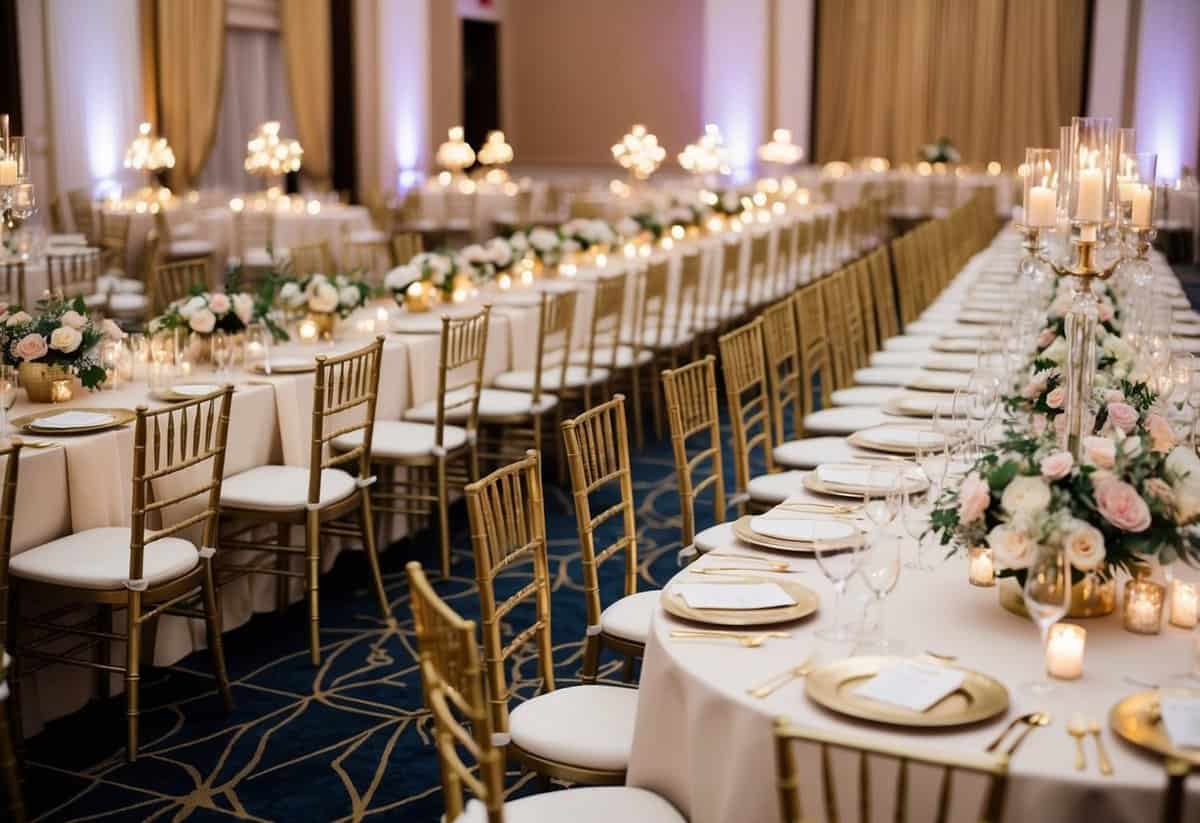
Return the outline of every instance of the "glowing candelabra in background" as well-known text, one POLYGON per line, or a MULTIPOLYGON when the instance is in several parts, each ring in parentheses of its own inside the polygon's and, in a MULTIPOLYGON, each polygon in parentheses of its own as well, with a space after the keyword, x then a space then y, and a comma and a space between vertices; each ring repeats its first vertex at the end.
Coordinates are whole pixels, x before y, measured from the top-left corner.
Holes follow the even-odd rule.
POLYGON ((655 135, 648 132, 644 125, 635 124, 619 143, 612 146, 612 153, 615 160, 637 180, 643 181, 649 178, 658 168, 665 158, 666 153, 655 135))
POLYGON ((280 186, 281 178, 289 172, 299 171, 302 164, 303 149, 297 140, 290 138, 282 138, 279 134, 281 124, 277 121, 268 121, 260 126, 247 143, 247 153, 244 166, 247 173, 265 178, 268 190, 277 190, 280 186))
POLYGON ((504 183, 508 178, 508 173, 505 167, 514 160, 514 152, 512 146, 506 142, 503 131, 494 130, 489 132, 486 140, 477 153, 477 158, 480 164, 487 168, 483 178, 490 183, 504 183))
POLYGON ((758 148, 757 153, 759 158, 763 163, 781 166, 791 166, 799 163, 803 156, 803 151, 800 146, 792 142, 792 136, 790 130, 781 128, 773 130, 772 139, 758 148))
POLYGON ((146 177, 146 185, 136 194, 136 199, 145 202, 162 203, 171 199, 172 194, 168 188, 159 184, 157 176, 161 171, 173 168, 175 164, 175 156, 165 137, 154 136, 150 122, 144 122, 139 125, 138 135, 128 146, 124 160, 124 167, 144 173, 146 177))

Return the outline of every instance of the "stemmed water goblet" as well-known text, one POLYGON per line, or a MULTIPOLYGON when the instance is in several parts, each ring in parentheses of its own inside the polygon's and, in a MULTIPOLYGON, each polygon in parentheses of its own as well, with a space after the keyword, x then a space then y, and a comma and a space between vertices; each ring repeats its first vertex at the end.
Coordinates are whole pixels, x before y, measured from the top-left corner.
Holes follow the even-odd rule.
POLYGON ((901 537, 881 530, 871 540, 868 546, 863 550, 858 572, 874 599, 875 617, 870 629, 865 631, 858 644, 859 650, 871 653, 894 654, 902 651, 902 641, 887 636, 884 604, 887 596, 897 585, 901 568, 901 537))
MULTIPOLYGON (((1040 545, 1035 548, 1033 561, 1026 570, 1023 591, 1024 604, 1031 618, 1039 629, 1043 651, 1043 657, 1048 638, 1050 627, 1064 617, 1069 609, 1072 587, 1070 567, 1062 550, 1054 547, 1040 545)), ((1044 675, 1030 684, 1028 689, 1036 694, 1043 694, 1054 689, 1054 683, 1044 675)))
POLYGON ((834 625, 816 631, 817 636, 824 640, 835 643, 846 643, 855 639, 855 634, 842 618, 846 587, 848 582, 858 569, 861 558, 862 546, 863 541, 857 536, 848 541, 844 539, 816 539, 813 544, 815 557, 819 568, 835 589, 836 594, 833 611, 834 625))

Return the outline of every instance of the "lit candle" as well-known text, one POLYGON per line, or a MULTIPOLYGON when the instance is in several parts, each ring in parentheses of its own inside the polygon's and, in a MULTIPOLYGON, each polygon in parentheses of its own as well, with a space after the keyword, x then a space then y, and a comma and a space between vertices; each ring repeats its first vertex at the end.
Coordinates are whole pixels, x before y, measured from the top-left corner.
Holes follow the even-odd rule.
POLYGON ((1131 632, 1145 634, 1157 634, 1161 629, 1161 621, 1165 596, 1165 587, 1150 580, 1137 579, 1128 581, 1125 586, 1124 619, 1124 628, 1131 632))
POLYGON ((520 279, 522 284, 526 286, 532 285, 534 278, 534 271, 530 268, 526 268, 522 270, 520 279))
POLYGON ((318 330, 316 324, 310 320, 303 320, 299 326, 298 333, 302 342, 315 342, 318 335, 318 330))
POLYGON ((1151 225, 1152 195, 1150 186, 1139 184, 1132 194, 1132 210, 1131 221, 1132 225, 1141 228, 1147 228, 1151 225))
POLYGON ((1077 679, 1082 675, 1086 636, 1086 630, 1076 625, 1059 623, 1051 627, 1046 646, 1046 668, 1049 675, 1061 679, 1077 679))
POLYGON ((810 195, 808 189, 800 189, 796 194, 796 202, 800 205, 805 206, 809 205, 810 199, 810 195))
POLYGON ((1057 194, 1055 190, 1047 186, 1035 186, 1030 189, 1029 198, 1029 213, 1026 217, 1026 224, 1032 227, 1047 228, 1056 226, 1057 217, 1057 194))
POLYGON ((600 268, 606 267, 607 263, 607 256, 603 253, 598 253, 595 258, 595 265, 600 268))
POLYGON ((1171 587, 1171 597, 1170 620, 1171 624, 1179 627, 1191 629, 1197 625, 1200 608, 1200 594, 1194 584, 1174 580, 1171 587))
POLYGON ((1079 175, 1076 213, 1075 218, 1079 221, 1097 223, 1103 219, 1103 172, 1099 169, 1088 168, 1080 170, 1079 175))
POLYGON ((0 160, 0 185, 7 186, 14 186, 17 182, 17 164, 15 160, 11 159, 0 160))
POLYGON ((685 236, 685 231, 683 226, 679 225, 675 225, 671 227, 671 236, 677 240, 682 240, 685 236))
POLYGON ((52 381, 51 386, 51 402, 56 403, 66 402, 72 399, 71 382, 69 379, 57 379, 52 381))
POLYGON ((574 263, 565 263, 559 266, 559 274, 564 277, 570 278, 575 276, 578 271, 574 263))
POLYGON ((994 568, 991 548, 982 546, 968 548, 968 564, 969 582, 974 586, 989 587, 995 585, 994 568))

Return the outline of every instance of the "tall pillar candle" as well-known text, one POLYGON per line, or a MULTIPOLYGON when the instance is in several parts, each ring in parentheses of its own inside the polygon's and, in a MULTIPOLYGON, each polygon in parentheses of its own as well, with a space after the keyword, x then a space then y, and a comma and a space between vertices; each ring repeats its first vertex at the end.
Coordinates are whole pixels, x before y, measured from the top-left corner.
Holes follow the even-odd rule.
POLYGON ((1152 209, 1152 191, 1148 185, 1139 185, 1132 193, 1131 225, 1141 228, 1147 228, 1151 225, 1152 209))
POLYGON ((1026 217, 1026 224, 1031 227, 1046 228, 1053 228, 1056 223, 1057 192, 1048 186, 1033 186, 1029 192, 1029 213, 1026 217))
POLYGON ((1103 172, 1099 169, 1083 169, 1079 173, 1077 198, 1075 219, 1079 221, 1097 223, 1103 219, 1103 172))

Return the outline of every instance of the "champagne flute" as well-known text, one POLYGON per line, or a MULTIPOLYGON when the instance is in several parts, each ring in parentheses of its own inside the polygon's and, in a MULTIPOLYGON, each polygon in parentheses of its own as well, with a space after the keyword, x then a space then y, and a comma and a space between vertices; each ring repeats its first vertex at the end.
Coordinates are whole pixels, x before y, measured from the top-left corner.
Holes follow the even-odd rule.
POLYGON ((877 530, 889 524, 895 519, 898 509, 898 493, 900 485, 900 471, 897 467, 874 464, 867 468, 867 482, 864 487, 863 498, 863 511, 877 530))
MULTIPOLYGON (((1028 613, 1039 629, 1044 654, 1050 627, 1064 617, 1069 609, 1072 587, 1070 569, 1062 549, 1039 545, 1035 551, 1033 562, 1026 570, 1023 591, 1024 602, 1028 613)), ((1036 694, 1043 694, 1052 690, 1055 684, 1043 675, 1041 679, 1029 684, 1029 690, 1036 694)))
POLYGON ((9 412, 15 404, 17 398, 18 378, 18 371, 15 367, 8 365, 0 365, 0 437, 8 436, 9 420, 9 412))
POLYGON ((816 631, 818 637, 834 643, 847 643, 854 639, 855 634, 842 619, 842 611, 847 583, 857 570, 861 556, 862 540, 856 536, 849 543, 844 539, 820 539, 813 542, 815 556, 819 568, 835 589, 836 594, 833 611, 834 625, 816 631))

